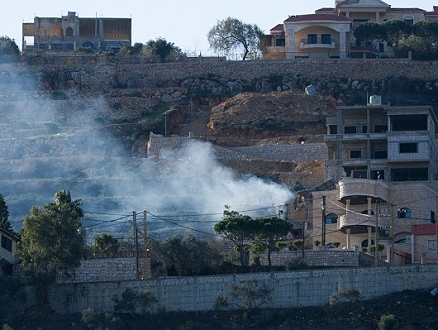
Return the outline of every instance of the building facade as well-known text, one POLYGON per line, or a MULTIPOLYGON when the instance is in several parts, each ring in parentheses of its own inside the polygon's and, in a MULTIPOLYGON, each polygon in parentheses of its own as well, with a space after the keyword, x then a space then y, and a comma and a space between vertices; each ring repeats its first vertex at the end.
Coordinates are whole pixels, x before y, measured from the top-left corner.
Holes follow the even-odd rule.
POLYGON ((18 238, 6 231, 0 228, 0 238, 1 242, 0 251, 0 259, 1 273, 4 275, 12 275, 13 271, 13 267, 17 262, 14 256, 15 249, 15 245, 18 240, 18 238))
POLYGON ((282 23, 275 26, 266 37, 267 51, 264 57, 268 59, 297 58, 343 58, 354 57, 359 58, 368 57, 391 56, 391 51, 386 42, 380 42, 376 41, 373 45, 357 43, 352 32, 362 23, 371 22, 379 24, 392 19, 402 20, 411 25, 419 21, 438 19, 438 7, 434 7, 432 12, 417 8, 393 8, 388 4, 379 0, 336 0, 333 8, 319 8, 313 14, 290 16, 282 23))
MULTIPOLYGON (((392 263, 402 264, 424 261, 415 254, 413 243, 413 227, 431 225, 435 226, 438 194, 437 167, 438 160, 435 142, 438 122, 431 106, 398 106, 382 105, 379 97, 372 97, 369 104, 364 106, 342 106, 337 108, 337 115, 326 119, 327 133, 324 137, 328 150, 328 158, 325 164, 325 183, 305 192, 305 204, 299 207, 306 209, 307 237, 320 241, 323 246, 331 247, 333 242, 341 242, 340 248, 349 250, 381 245, 385 248, 381 253, 382 259, 392 263)), ((434 244, 428 242, 435 252, 428 250, 428 261, 434 252, 436 262, 436 234, 434 244)))
POLYGON ((125 45, 131 46, 132 37, 131 18, 81 18, 77 16, 75 12, 68 12, 68 16, 63 16, 59 18, 49 17, 35 17, 33 23, 22 23, 22 38, 23 52, 34 50, 38 50, 44 52, 68 52, 73 51, 81 47, 89 48, 96 52, 100 50, 116 52, 125 45))

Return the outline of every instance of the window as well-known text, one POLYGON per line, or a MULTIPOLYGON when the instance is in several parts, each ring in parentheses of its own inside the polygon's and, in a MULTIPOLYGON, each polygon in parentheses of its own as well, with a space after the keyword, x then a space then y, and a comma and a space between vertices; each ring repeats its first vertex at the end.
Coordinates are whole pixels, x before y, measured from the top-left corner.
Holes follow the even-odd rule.
POLYGON ((428 250, 436 250, 436 240, 428 240, 428 250))
POLYGON ((412 210, 406 207, 401 208, 398 212, 398 218, 411 218, 412 216, 411 211, 412 210))
POLYGON ((72 50, 74 49, 74 44, 72 43, 66 43, 65 45, 65 49, 72 50))
POLYGON ((383 43, 379 43, 379 52, 383 53, 384 51, 384 44, 383 43))
POLYGON ((1 240, 1 244, 2 248, 3 248, 11 252, 12 252, 12 240, 7 237, 2 235, 1 240))
POLYGON ((402 153, 418 153, 418 144, 416 143, 400 143, 399 148, 399 152, 402 153))
POLYGON ((39 49, 46 49, 46 44, 42 43, 41 42, 38 46, 39 49))
POLYGON ((275 46, 285 46, 285 39, 283 38, 279 38, 275 40, 275 46))
POLYGON ((344 129, 344 134, 355 134, 357 129, 356 126, 345 126, 344 129))
POLYGON ((361 151, 359 150, 351 150, 350 153, 350 159, 356 159, 361 158, 361 151))
POLYGON ((353 26, 356 27, 357 27, 363 23, 365 23, 369 21, 366 19, 353 19, 353 26))
POLYGON ((73 31, 72 27, 67 27, 65 32, 66 34, 66 36, 73 36, 73 31))
POLYGON ((363 126, 362 127, 362 133, 367 133, 368 131, 368 129, 366 125, 365 125, 363 126))
POLYGON ((328 213, 330 214, 326 215, 325 219, 325 223, 328 224, 333 224, 337 223, 338 219, 338 215, 334 213, 328 213))
POLYGON ((329 130, 330 134, 337 134, 337 126, 335 125, 329 125, 329 130))
POLYGON ((404 22, 408 24, 409 25, 413 25, 413 19, 404 19, 404 22))
POLYGON ((317 34, 308 34, 308 39, 307 37, 308 44, 317 44, 317 34))
POLYGON ((63 44, 51 44, 50 47, 50 49, 55 49, 53 50, 57 49, 55 50, 63 49, 63 44))
POLYGON ((331 42, 331 35, 329 34, 322 34, 321 37, 321 44, 331 44, 332 40, 331 42))
POLYGON ((385 150, 375 150, 374 155, 374 159, 386 159, 387 157, 387 151, 385 150))
POLYGON ((430 220, 432 223, 436 223, 436 215, 434 211, 431 211, 430 216, 430 220))
POLYGON ((383 133, 387 132, 387 125, 386 125, 379 124, 374 126, 374 132, 377 133, 383 133))

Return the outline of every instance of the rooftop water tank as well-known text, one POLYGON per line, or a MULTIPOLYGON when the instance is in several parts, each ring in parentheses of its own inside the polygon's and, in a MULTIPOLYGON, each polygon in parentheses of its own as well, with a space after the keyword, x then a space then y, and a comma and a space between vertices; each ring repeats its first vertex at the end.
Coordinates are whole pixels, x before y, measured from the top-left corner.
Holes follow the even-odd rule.
POLYGON ((378 106, 382 104, 381 101, 381 96, 377 95, 373 95, 371 96, 370 96, 368 105, 373 106, 378 106))

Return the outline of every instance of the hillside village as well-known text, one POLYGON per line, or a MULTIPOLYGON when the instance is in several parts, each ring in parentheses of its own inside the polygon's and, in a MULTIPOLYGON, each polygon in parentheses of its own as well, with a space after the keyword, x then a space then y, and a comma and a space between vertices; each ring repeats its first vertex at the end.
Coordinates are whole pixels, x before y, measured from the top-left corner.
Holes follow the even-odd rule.
MULTIPOLYGON (((4 120, 0 143, 2 174, 0 184, 15 231, 1 228, 0 266, 4 277, 25 280, 24 264, 15 253, 25 239, 20 229, 31 205, 44 205, 53 194, 68 189, 68 206, 83 200, 85 212, 82 222, 86 232, 97 238, 109 228, 107 220, 129 230, 106 245, 89 244, 88 255, 74 270, 74 277, 58 275, 45 300, 50 312, 61 315, 96 311, 97 318, 120 307, 119 315, 210 312, 244 310, 245 314, 232 322, 244 330, 250 326, 246 321, 253 310, 232 294, 232 288, 244 290, 253 285, 266 292, 263 297, 252 296, 255 305, 277 310, 328 305, 335 299, 343 299, 350 308, 358 302, 397 292, 422 290, 427 293, 437 286, 438 147, 435 140, 438 132, 436 61, 417 61, 411 52, 402 58, 389 58, 396 52, 389 42, 358 44, 352 31, 364 22, 382 23, 394 18, 409 23, 438 20, 437 8, 430 12, 417 8, 395 8, 379 0, 336 0, 333 8, 317 8, 313 14, 292 16, 273 28, 266 37, 270 42, 263 60, 235 62, 220 58, 189 58, 167 63, 144 63, 125 56, 102 54, 82 56, 49 53, 53 49, 69 50, 77 30, 81 33, 78 42, 112 50, 123 44, 130 45, 130 21, 101 20, 100 27, 110 26, 117 40, 104 40, 104 32, 91 38, 92 19, 79 28, 80 18, 71 12, 64 20, 42 19, 23 24, 23 38, 40 31, 20 63, 0 63, 0 96, 0 111, 4 120), (257 254, 247 246, 255 245, 254 237, 243 237, 247 263, 240 264, 226 236, 205 239, 214 232, 211 223, 192 228, 192 221, 174 228, 175 220, 158 218, 153 212, 130 213, 140 205, 149 207, 162 198, 176 214, 194 210, 190 196, 207 194, 192 188, 189 181, 201 186, 207 176, 219 201, 221 195, 213 184, 216 166, 233 170, 233 185, 253 180, 263 189, 269 186, 272 195, 289 196, 281 205, 271 205, 270 213, 294 229, 269 241, 269 249, 257 254), (196 233, 194 240, 204 240, 230 257, 212 269, 184 274, 158 257, 166 239, 176 233, 196 233), (117 305, 127 293, 147 291, 151 294, 143 310, 137 304, 128 311, 117 305), (187 196, 171 184, 176 164, 189 164, 183 187, 187 196), (209 162, 197 162, 186 146, 192 146, 201 155, 207 147, 209 162), (29 56, 35 46, 48 53, 29 56), (42 31, 46 30, 62 34, 49 39, 42 31), (71 200, 70 190, 81 199, 71 200), (164 184, 152 188, 154 180, 164 184), (225 300, 218 306, 218 294, 225 300), (154 227, 162 219, 165 226, 154 227), (128 187, 126 180, 137 181, 128 187)), ((29 289, 21 307, 31 308, 39 301, 35 292, 29 289)), ((428 309, 432 314, 419 328, 434 328, 436 298, 428 309)), ((240 218, 241 214, 226 210, 223 217, 240 218)), ((45 205, 52 208, 63 202, 56 198, 54 203, 45 205)), ((0 323, 7 321, 6 313, 0 315, 0 323)), ((369 328, 375 328, 378 320, 372 320, 369 328)))

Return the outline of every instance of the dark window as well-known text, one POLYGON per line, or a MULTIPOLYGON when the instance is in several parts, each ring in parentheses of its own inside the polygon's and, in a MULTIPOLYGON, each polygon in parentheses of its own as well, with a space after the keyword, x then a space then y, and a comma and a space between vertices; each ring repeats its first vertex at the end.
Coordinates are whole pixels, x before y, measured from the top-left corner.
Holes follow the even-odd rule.
POLYGON ((402 208, 398 211, 398 218, 410 218, 412 217, 411 210, 411 209, 404 207, 402 208))
POLYGON ((285 46, 285 39, 283 38, 279 38, 281 39, 276 39, 275 43, 277 43, 274 45, 279 46, 285 46))
POLYGON ((387 151, 385 150, 376 150, 374 153, 374 159, 387 159, 387 151))
POLYGON ((384 52, 384 44, 383 43, 379 43, 379 52, 384 52))
POLYGON ((430 216, 430 220, 432 223, 436 223, 436 215, 434 211, 431 211, 430 216))
POLYGON ((377 133, 383 133, 387 132, 387 125, 383 125, 379 124, 380 125, 375 125, 374 128, 374 132, 377 133))
POLYGON ((374 180, 384 180, 384 170, 374 170, 370 171, 370 178, 374 180))
POLYGON ((330 134, 337 134, 337 126, 335 125, 329 125, 329 130, 330 134))
POLYGON ((71 27, 67 27, 66 30, 66 36, 73 36, 73 29, 71 27))
POLYGON ((1 240, 1 244, 2 248, 3 248, 11 252, 12 252, 12 240, 7 237, 2 235, 1 240))
POLYGON ((38 46, 39 49, 46 49, 46 44, 42 43, 41 42, 38 46))
POLYGON ((317 44, 317 34, 308 34, 308 39, 307 37, 308 44, 317 44))
POLYGON ((354 158, 358 159, 356 158, 361 158, 361 151, 359 150, 351 150, 350 153, 350 158, 354 159, 354 158))
POLYGON ((332 40, 331 42, 331 35, 329 34, 322 34, 321 37, 321 44, 331 44, 332 40))
POLYGON ((405 23, 407 23, 409 25, 413 25, 413 19, 404 19, 405 23))
POLYGON ((427 120, 427 115, 395 115, 390 117, 392 127, 392 131, 411 131, 422 130, 424 131, 428 129, 427 120))
POLYGON ((344 133, 347 134, 355 134, 357 129, 356 126, 345 126, 344 129, 344 133))
POLYGON ((391 181, 427 181, 429 177, 428 174, 428 168, 408 168, 404 169, 392 169, 391 172, 391 181))
POLYGON ((66 43, 65 46, 65 48, 69 50, 73 50, 74 48, 74 44, 72 43, 66 43))
POLYGON ((51 44, 50 48, 56 50, 63 49, 63 44, 51 44))
POLYGON ((366 126, 362 126, 362 133, 367 133, 367 126, 365 125, 366 126))
POLYGON ((416 143, 400 143, 399 148, 399 152, 402 153, 418 153, 418 144, 416 143))
POLYGON ((326 215, 325 220, 326 224, 333 224, 337 223, 338 219, 338 215, 334 213, 328 213, 330 214, 326 215))

